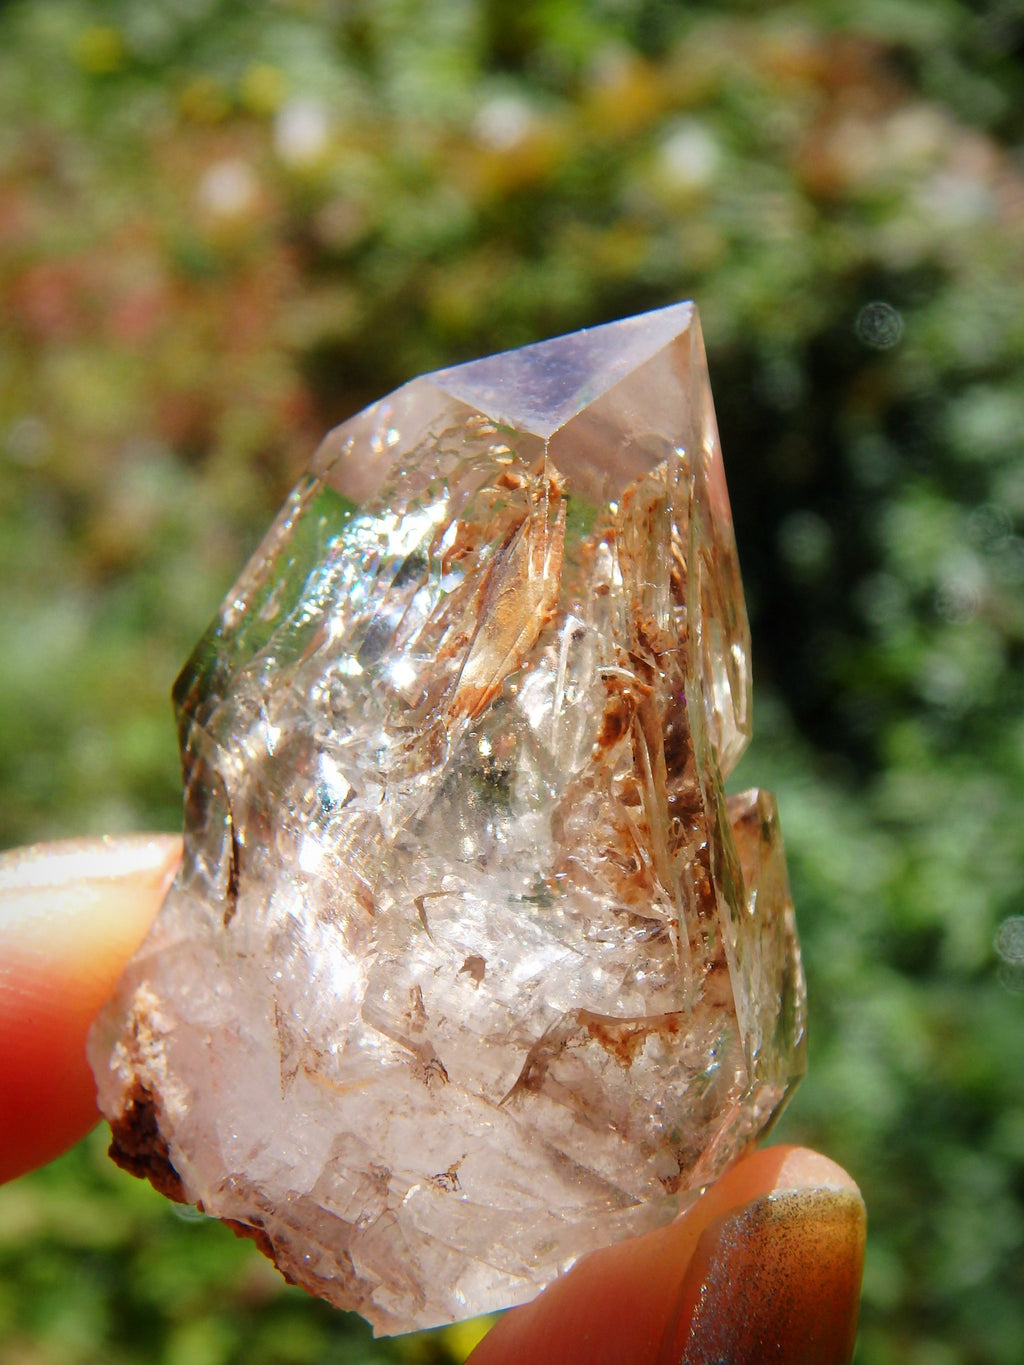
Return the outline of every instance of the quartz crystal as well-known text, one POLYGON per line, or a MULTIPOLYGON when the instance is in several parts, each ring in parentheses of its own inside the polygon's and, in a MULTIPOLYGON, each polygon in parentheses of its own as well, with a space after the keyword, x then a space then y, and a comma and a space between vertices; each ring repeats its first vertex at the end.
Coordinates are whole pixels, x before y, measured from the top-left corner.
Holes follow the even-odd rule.
POLYGON ((803 1070, 804 989, 774 801, 761 791, 726 798, 722 784, 748 740, 750 709, 749 636, 698 314, 686 303, 417 378, 330 433, 175 685, 185 784, 185 860, 154 926, 93 1033, 90 1053, 118 1162, 255 1239, 289 1279, 393 1333, 523 1302, 588 1249, 666 1222, 768 1125, 803 1070))

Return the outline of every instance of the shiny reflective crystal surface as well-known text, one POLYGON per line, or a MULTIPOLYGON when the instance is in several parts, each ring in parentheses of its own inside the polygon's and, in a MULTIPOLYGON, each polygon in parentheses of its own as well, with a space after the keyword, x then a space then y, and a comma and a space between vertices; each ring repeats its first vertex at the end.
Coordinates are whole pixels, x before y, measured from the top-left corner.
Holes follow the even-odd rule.
POLYGON ((767 1125, 804 1069, 804 988, 774 801, 761 791, 725 798, 722 784, 750 734, 749 636, 697 311, 683 304, 418 378, 330 433, 174 688, 185 773, 186 860, 154 927, 92 1035, 91 1055, 119 1161, 254 1238, 290 1278, 392 1333, 523 1302, 586 1250, 668 1220, 767 1125))

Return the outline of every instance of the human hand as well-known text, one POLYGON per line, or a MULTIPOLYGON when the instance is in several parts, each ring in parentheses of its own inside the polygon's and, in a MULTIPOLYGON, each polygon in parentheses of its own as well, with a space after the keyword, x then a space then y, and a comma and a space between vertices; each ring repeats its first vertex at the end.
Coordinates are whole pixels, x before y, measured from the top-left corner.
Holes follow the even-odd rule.
MULTIPOLYGON (((855 1184, 835 1163, 806 1149, 778 1147, 761 1150, 739 1161, 681 1218, 666 1228, 592 1253, 530 1303, 505 1315, 472 1354, 470 1365, 724 1365, 845 1365, 852 1355, 864 1242, 865 1210, 855 1184)), ((85 1038, 91 1023, 150 924, 181 859, 181 840, 168 835, 43 845, 0 855, 0 1182, 49 1161, 87 1132, 98 1119, 93 1080, 85 1058, 85 1038)))

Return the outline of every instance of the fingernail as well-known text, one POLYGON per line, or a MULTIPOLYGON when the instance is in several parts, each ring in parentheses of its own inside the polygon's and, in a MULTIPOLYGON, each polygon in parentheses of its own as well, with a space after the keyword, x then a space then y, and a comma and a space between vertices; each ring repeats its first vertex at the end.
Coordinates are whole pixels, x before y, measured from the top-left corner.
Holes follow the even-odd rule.
POLYGON ((63 886, 110 879, 169 880, 181 855, 181 836, 158 834, 143 834, 69 840, 14 849, 0 853, 0 893, 9 896, 22 892, 56 889, 63 886))
POLYGON ((14 1008, 26 1028, 38 1029, 40 1019, 70 1013, 94 1013, 112 989, 126 962, 143 939, 175 873, 180 856, 181 837, 150 835, 102 839, 86 839, 15 850, 0 856, 0 989, 17 998, 8 1000, 8 1020, 14 1008))
POLYGON ((684 1281, 661 1347, 658 1365, 763 1365, 770 1360, 790 1365, 848 1365, 853 1353, 863 1259, 866 1220, 863 1202, 855 1188, 817 1188, 777 1189, 720 1217, 703 1232, 684 1281))

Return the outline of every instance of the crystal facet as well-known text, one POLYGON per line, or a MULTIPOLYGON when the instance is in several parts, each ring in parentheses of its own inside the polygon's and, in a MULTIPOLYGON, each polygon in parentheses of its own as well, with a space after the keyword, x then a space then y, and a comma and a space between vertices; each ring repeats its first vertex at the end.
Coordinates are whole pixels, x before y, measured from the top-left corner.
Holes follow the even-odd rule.
POLYGON ((418 378, 331 432, 180 677, 175 690, 185 777, 186 859, 156 923, 91 1037, 91 1054, 118 1161, 253 1237, 288 1277, 392 1333, 522 1302, 587 1249, 667 1221, 766 1126, 803 1070, 804 988, 774 801, 758 791, 726 799, 722 785, 749 737, 749 634, 701 334, 693 304, 683 304, 418 378))

